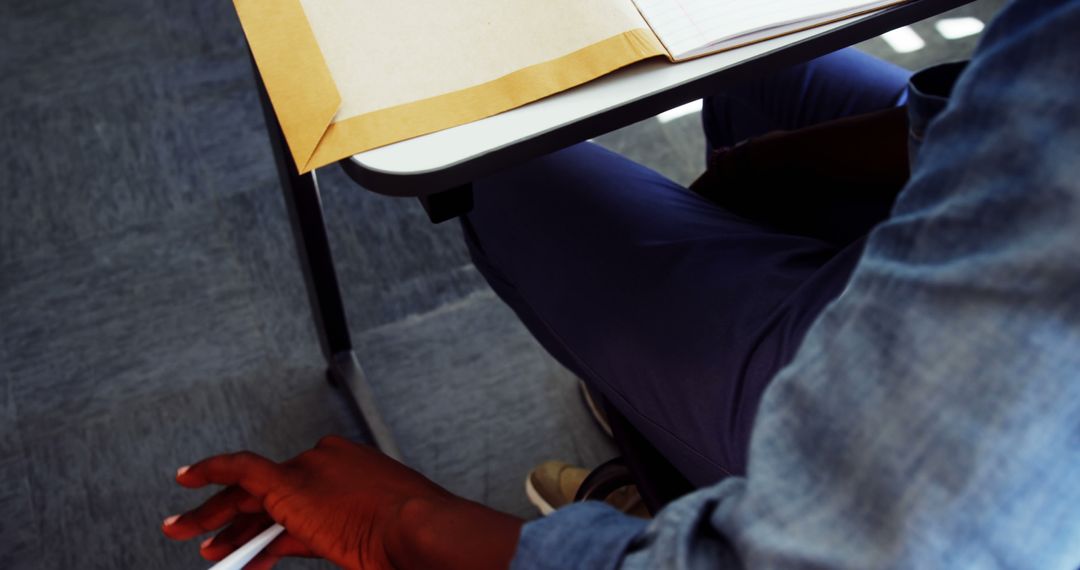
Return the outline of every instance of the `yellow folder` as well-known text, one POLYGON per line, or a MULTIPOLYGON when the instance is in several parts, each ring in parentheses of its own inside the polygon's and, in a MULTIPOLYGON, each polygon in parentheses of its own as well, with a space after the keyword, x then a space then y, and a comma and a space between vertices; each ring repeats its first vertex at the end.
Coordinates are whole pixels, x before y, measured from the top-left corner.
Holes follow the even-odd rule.
POLYGON ((667 53, 630 2, 593 0, 471 0, 461 3, 442 0, 234 0, 236 10, 292 155, 302 173, 360 152, 488 117, 582 84, 629 64, 667 53))
POLYGON ((302 173, 357 153, 488 117, 577 86, 632 63, 657 56, 679 61, 733 48, 880 9, 905 0, 631 0, 234 0, 240 20, 296 164, 302 173))

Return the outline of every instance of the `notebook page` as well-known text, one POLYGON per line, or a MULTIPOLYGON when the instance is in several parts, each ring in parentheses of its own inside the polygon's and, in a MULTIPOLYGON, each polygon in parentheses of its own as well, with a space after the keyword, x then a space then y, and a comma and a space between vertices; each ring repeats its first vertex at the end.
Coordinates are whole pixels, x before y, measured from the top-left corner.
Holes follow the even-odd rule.
POLYGON ((636 6, 674 59, 680 59, 710 47, 719 48, 726 42, 743 39, 739 44, 748 43, 801 28, 897 3, 897 0, 634 0, 636 6))

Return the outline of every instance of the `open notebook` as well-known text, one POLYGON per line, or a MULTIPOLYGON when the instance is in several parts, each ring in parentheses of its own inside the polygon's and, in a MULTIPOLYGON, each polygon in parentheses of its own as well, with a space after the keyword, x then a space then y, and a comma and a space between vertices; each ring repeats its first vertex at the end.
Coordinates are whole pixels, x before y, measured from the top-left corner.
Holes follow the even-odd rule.
POLYGON ((234 0, 240 20, 298 168, 304 172, 359 152, 488 117, 579 85, 635 62, 663 56, 675 62, 733 48, 900 3, 906 0, 496 0, 387 2, 382 0, 234 0))
POLYGON ((899 3, 895 0, 720 0, 632 0, 657 37, 664 45, 671 60, 680 61, 741 46, 876 10, 899 3))

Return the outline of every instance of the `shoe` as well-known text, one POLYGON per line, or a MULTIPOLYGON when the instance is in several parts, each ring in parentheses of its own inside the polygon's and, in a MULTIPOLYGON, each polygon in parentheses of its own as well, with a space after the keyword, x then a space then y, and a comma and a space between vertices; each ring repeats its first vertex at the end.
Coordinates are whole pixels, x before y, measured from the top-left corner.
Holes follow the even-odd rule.
MULTIPOLYGON (((533 469, 525 480, 526 494, 530 502, 539 509, 542 515, 547 516, 556 510, 573 502, 579 488, 589 474, 589 470, 559 461, 548 461, 533 469)), ((638 492, 636 486, 630 485, 619 489, 610 494, 605 500, 611 506, 629 515, 647 519, 651 517, 638 492)))
POLYGON ((583 398, 588 408, 594 419, 602 430, 611 438, 613 438, 613 432, 608 421, 606 414, 597 404, 592 396, 590 391, 584 381, 579 380, 579 387, 583 398))

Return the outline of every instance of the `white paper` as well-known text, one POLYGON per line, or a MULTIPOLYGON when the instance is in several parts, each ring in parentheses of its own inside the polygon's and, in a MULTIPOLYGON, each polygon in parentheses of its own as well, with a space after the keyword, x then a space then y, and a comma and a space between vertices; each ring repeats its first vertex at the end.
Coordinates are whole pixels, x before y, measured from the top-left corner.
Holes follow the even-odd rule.
POLYGON ((657 36, 676 60, 749 43, 898 3, 898 0, 634 0, 635 4, 657 36))
POLYGON ((442 0, 300 0, 343 101, 335 122, 378 110, 461 90, 492 81, 517 70, 558 58, 630 30, 648 28, 630 0, 469 0, 461 3, 442 0))

